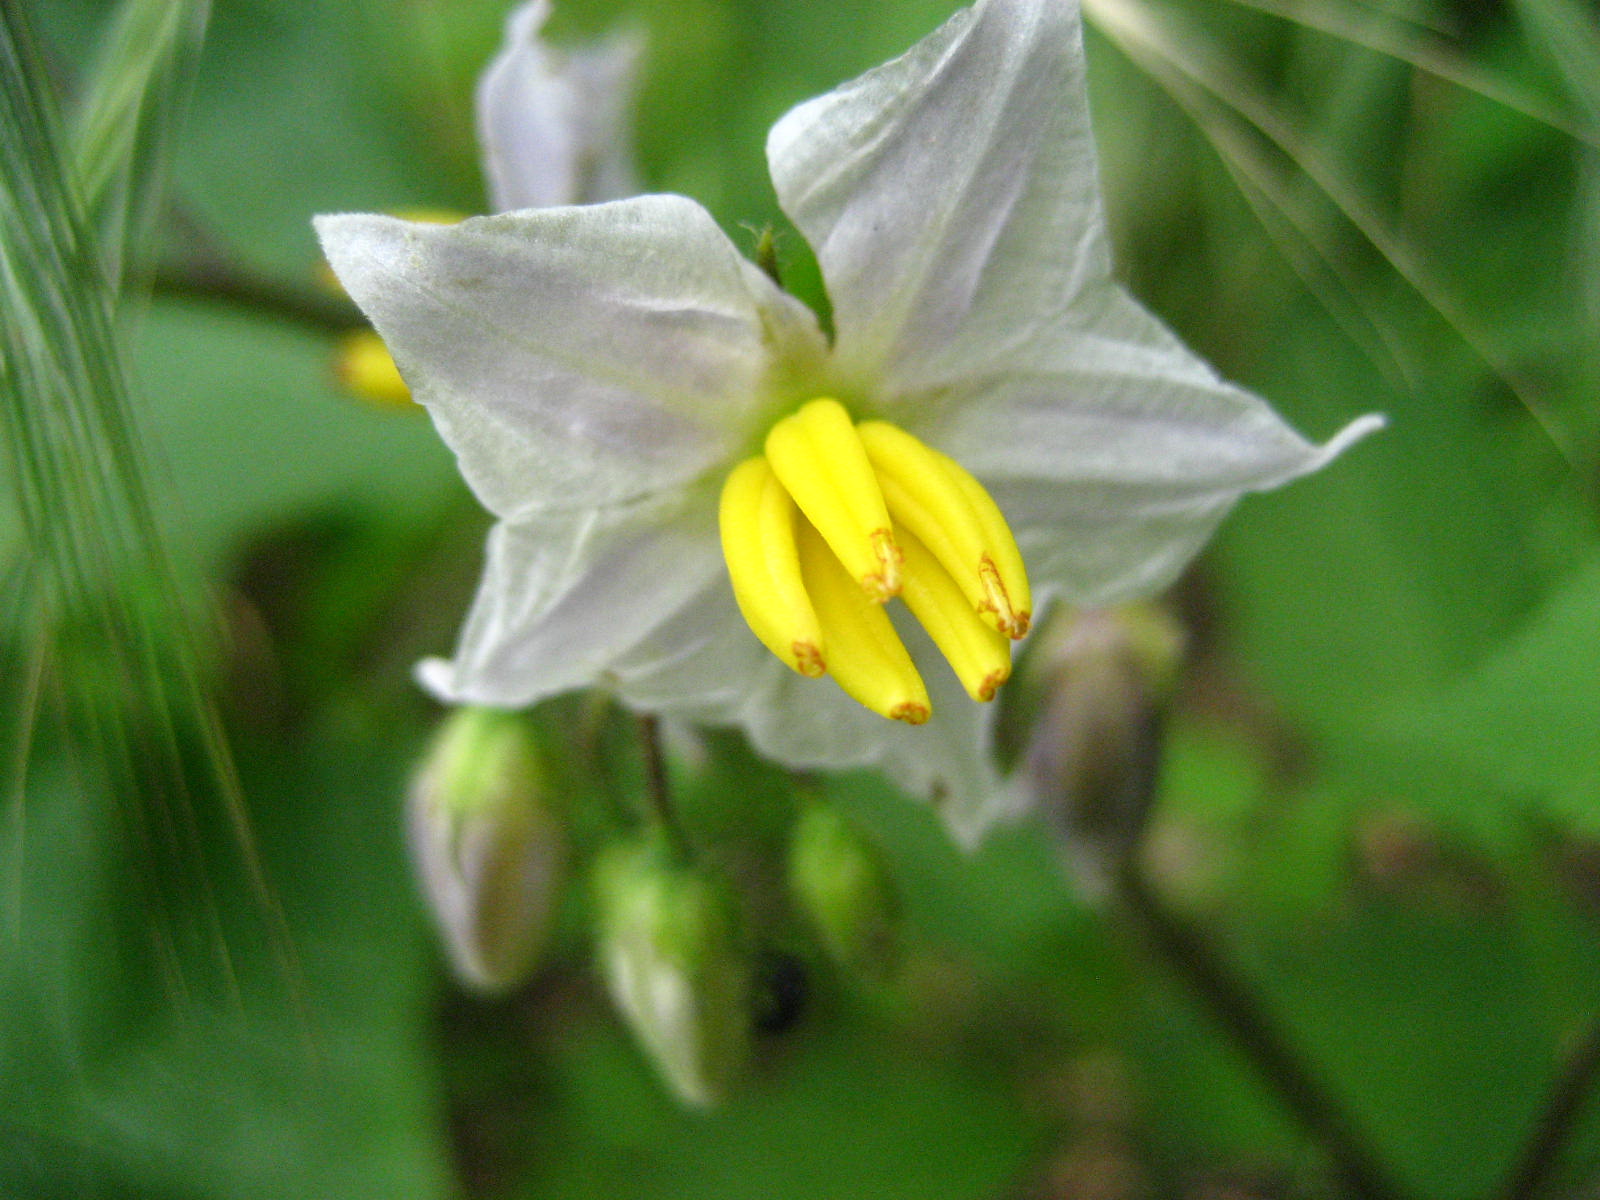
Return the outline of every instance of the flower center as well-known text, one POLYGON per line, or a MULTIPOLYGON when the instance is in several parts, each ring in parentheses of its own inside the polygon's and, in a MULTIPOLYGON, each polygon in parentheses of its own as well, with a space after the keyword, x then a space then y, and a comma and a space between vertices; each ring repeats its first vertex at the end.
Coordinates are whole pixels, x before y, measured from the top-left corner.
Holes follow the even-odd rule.
POLYGON ((819 397, 773 425, 761 454, 735 467, 724 484, 720 508, 722 546, 738 606, 755 635, 792 669, 810 678, 830 674, 848 695, 885 717, 920 725, 932 714, 926 687, 884 609, 885 602, 898 595, 935 643, 973 700, 990 701, 1011 672, 1009 640, 1023 637, 1031 620, 1031 598, 1021 555, 1003 515, 986 490, 957 463, 892 424, 880 421, 855 423, 838 400, 819 397))

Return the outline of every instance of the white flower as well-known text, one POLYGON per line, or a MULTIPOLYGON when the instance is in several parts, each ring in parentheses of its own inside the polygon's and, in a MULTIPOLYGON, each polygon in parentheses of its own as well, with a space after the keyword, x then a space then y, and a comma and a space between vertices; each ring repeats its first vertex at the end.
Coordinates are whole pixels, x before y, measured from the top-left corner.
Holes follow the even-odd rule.
POLYGON ((615 199, 636 193, 630 124, 634 85, 642 43, 638 35, 616 34, 594 45, 565 51, 551 46, 540 36, 551 12, 550 0, 531 0, 508 15, 503 47, 480 79, 476 98, 477 124, 492 212, 615 199))
POLYGON ((985 754, 992 706, 974 703, 918 624, 894 605, 896 626, 926 682, 933 720, 914 727, 880 718, 828 683, 797 674, 764 647, 741 617, 718 538, 718 495, 736 466, 761 453, 774 426, 817 397, 838 398, 853 421, 885 421, 963 465, 999 502, 1039 593, 1099 605, 1151 592, 1172 580, 1243 492, 1272 488, 1319 467, 1380 422, 1364 417, 1319 449, 1303 440, 1257 398, 1222 381, 1112 281, 1086 103, 1079 12, 1074 0, 979 0, 903 56, 787 114, 769 135, 768 156, 780 203, 817 252, 837 330, 830 345, 811 313, 745 260, 702 207, 679 196, 654 195, 589 207, 513 212, 440 228, 361 214, 318 218, 328 260, 387 341, 480 499, 496 516, 484 579, 453 659, 422 664, 424 684, 448 700, 512 707, 599 682, 636 707, 743 727, 760 752, 796 767, 882 766, 906 788, 938 800, 955 832, 971 839, 1015 803, 985 754))

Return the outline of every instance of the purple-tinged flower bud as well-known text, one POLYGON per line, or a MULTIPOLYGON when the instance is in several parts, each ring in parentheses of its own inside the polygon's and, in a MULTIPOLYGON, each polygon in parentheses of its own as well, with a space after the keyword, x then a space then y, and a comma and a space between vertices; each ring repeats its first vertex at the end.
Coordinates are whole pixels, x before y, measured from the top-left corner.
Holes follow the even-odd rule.
POLYGON ((788 883, 795 901, 812 926, 829 958, 844 969, 880 976, 889 972, 897 961, 899 922, 899 895, 880 849, 831 805, 809 802, 803 809, 792 834, 788 858, 788 883))
POLYGON ((539 749, 532 726, 524 714, 464 706, 446 717, 413 781, 407 806, 410 843, 422 886, 453 967, 464 982, 487 991, 503 991, 529 978, 546 943, 565 874, 568 855, 565 825, 549 803, 539 749))
POLYGON ((1154 795, 1162 720, 1177 679, 1184 640, 1182 630, 1165 610, 1153 604, 1141 603, 1103 610, 1057 610, 1034 636, 1034 642, 1013 683, 1006 737, 1038 805, 1059 831, 1067 863, 1088 895, 1105 895, 1118 860, 1129 851, 1143 830, 1154 795))
POLYGON ((752 1047, 752 1003, 750 969, 734 897, 726 883, 709 872, 687 865, 661 840, 648 838, 611 845, 598 859, 594 877, 599 959, 612 999, 667 1086, 685 1104, 702 1108, 716 1104, 732 1090, 749 1065, 752 1047))

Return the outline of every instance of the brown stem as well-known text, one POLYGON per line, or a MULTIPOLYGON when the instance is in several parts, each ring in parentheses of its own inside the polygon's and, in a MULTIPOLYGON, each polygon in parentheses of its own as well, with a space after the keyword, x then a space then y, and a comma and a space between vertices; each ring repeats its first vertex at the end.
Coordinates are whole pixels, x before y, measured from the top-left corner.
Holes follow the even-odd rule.
POLYGON ((1202 932, 1168 910, 1138 865, 1136 853, 1129 853, 1119 862, 1117 890, 1159 956, 1230 1037, 1266 1085, 1324 1151, 1349 1194, 1362 1200, 1403 1200, 1404 1193, 1370 1149, 1353 1119, 1317 1080, 1270 1015, 1202 932))
POLYGON ((658 719, 653 715, 641 715, 638 719, 639 737, 643 753, 646 779, 646 799, 650 818, 680 856, 687 858, 690 852, 689 844, 672 802, 670 784, 662 751, 658 719))
POLYGON ((154 294, 219 302, 259 315, 297 324, 319 333, 343 333, 361 327, 365 322, 353 304, 334 295, 324 295, 309 288, 295 287, 231 263, 210 259, 203 261, 166 260, 157 266, 151 281, 154 294))
POLYGON ((1543 1111, 1524 1147, 1522 1156, 1499 1194, 1500 1200, 1535 1200, 1550 1182, 1567 1145, 1600 1077, 1600 1023, 1595 1023, 1567 1057, 1560 1074, 1552 1088, 1543 1111))

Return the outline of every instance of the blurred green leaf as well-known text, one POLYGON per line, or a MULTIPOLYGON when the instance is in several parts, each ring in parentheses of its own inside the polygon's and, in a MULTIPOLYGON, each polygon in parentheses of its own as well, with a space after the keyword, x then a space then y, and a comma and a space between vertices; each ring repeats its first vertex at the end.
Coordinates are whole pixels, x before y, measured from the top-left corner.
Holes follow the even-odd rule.
POLYGON ((1600 832, 1600 604, 1600 558, 1592 557, 1571 574, 1506 642, 1458 680, 1421 699, 1387 710, 1381 722, 1386 740, 1398 751, 1432 753, 1455 769, 1483 780, 1513 803, 1533 804, 1588 832, 1600 832))
POLYGON ((299 330, 212 307, 164 303, 154 306, 142 324, 138 355, 151 428, 159 437, 173 506, 163 513, 172 531, 188 536, 192 555, 215 571, 255 537, 289 518, 347 512, 394 516, 416 523, 433 519, 446 499, 465 496, 450 455, 421 408, 382 410, 340 389, 335 381, 333 344, 299 330))

